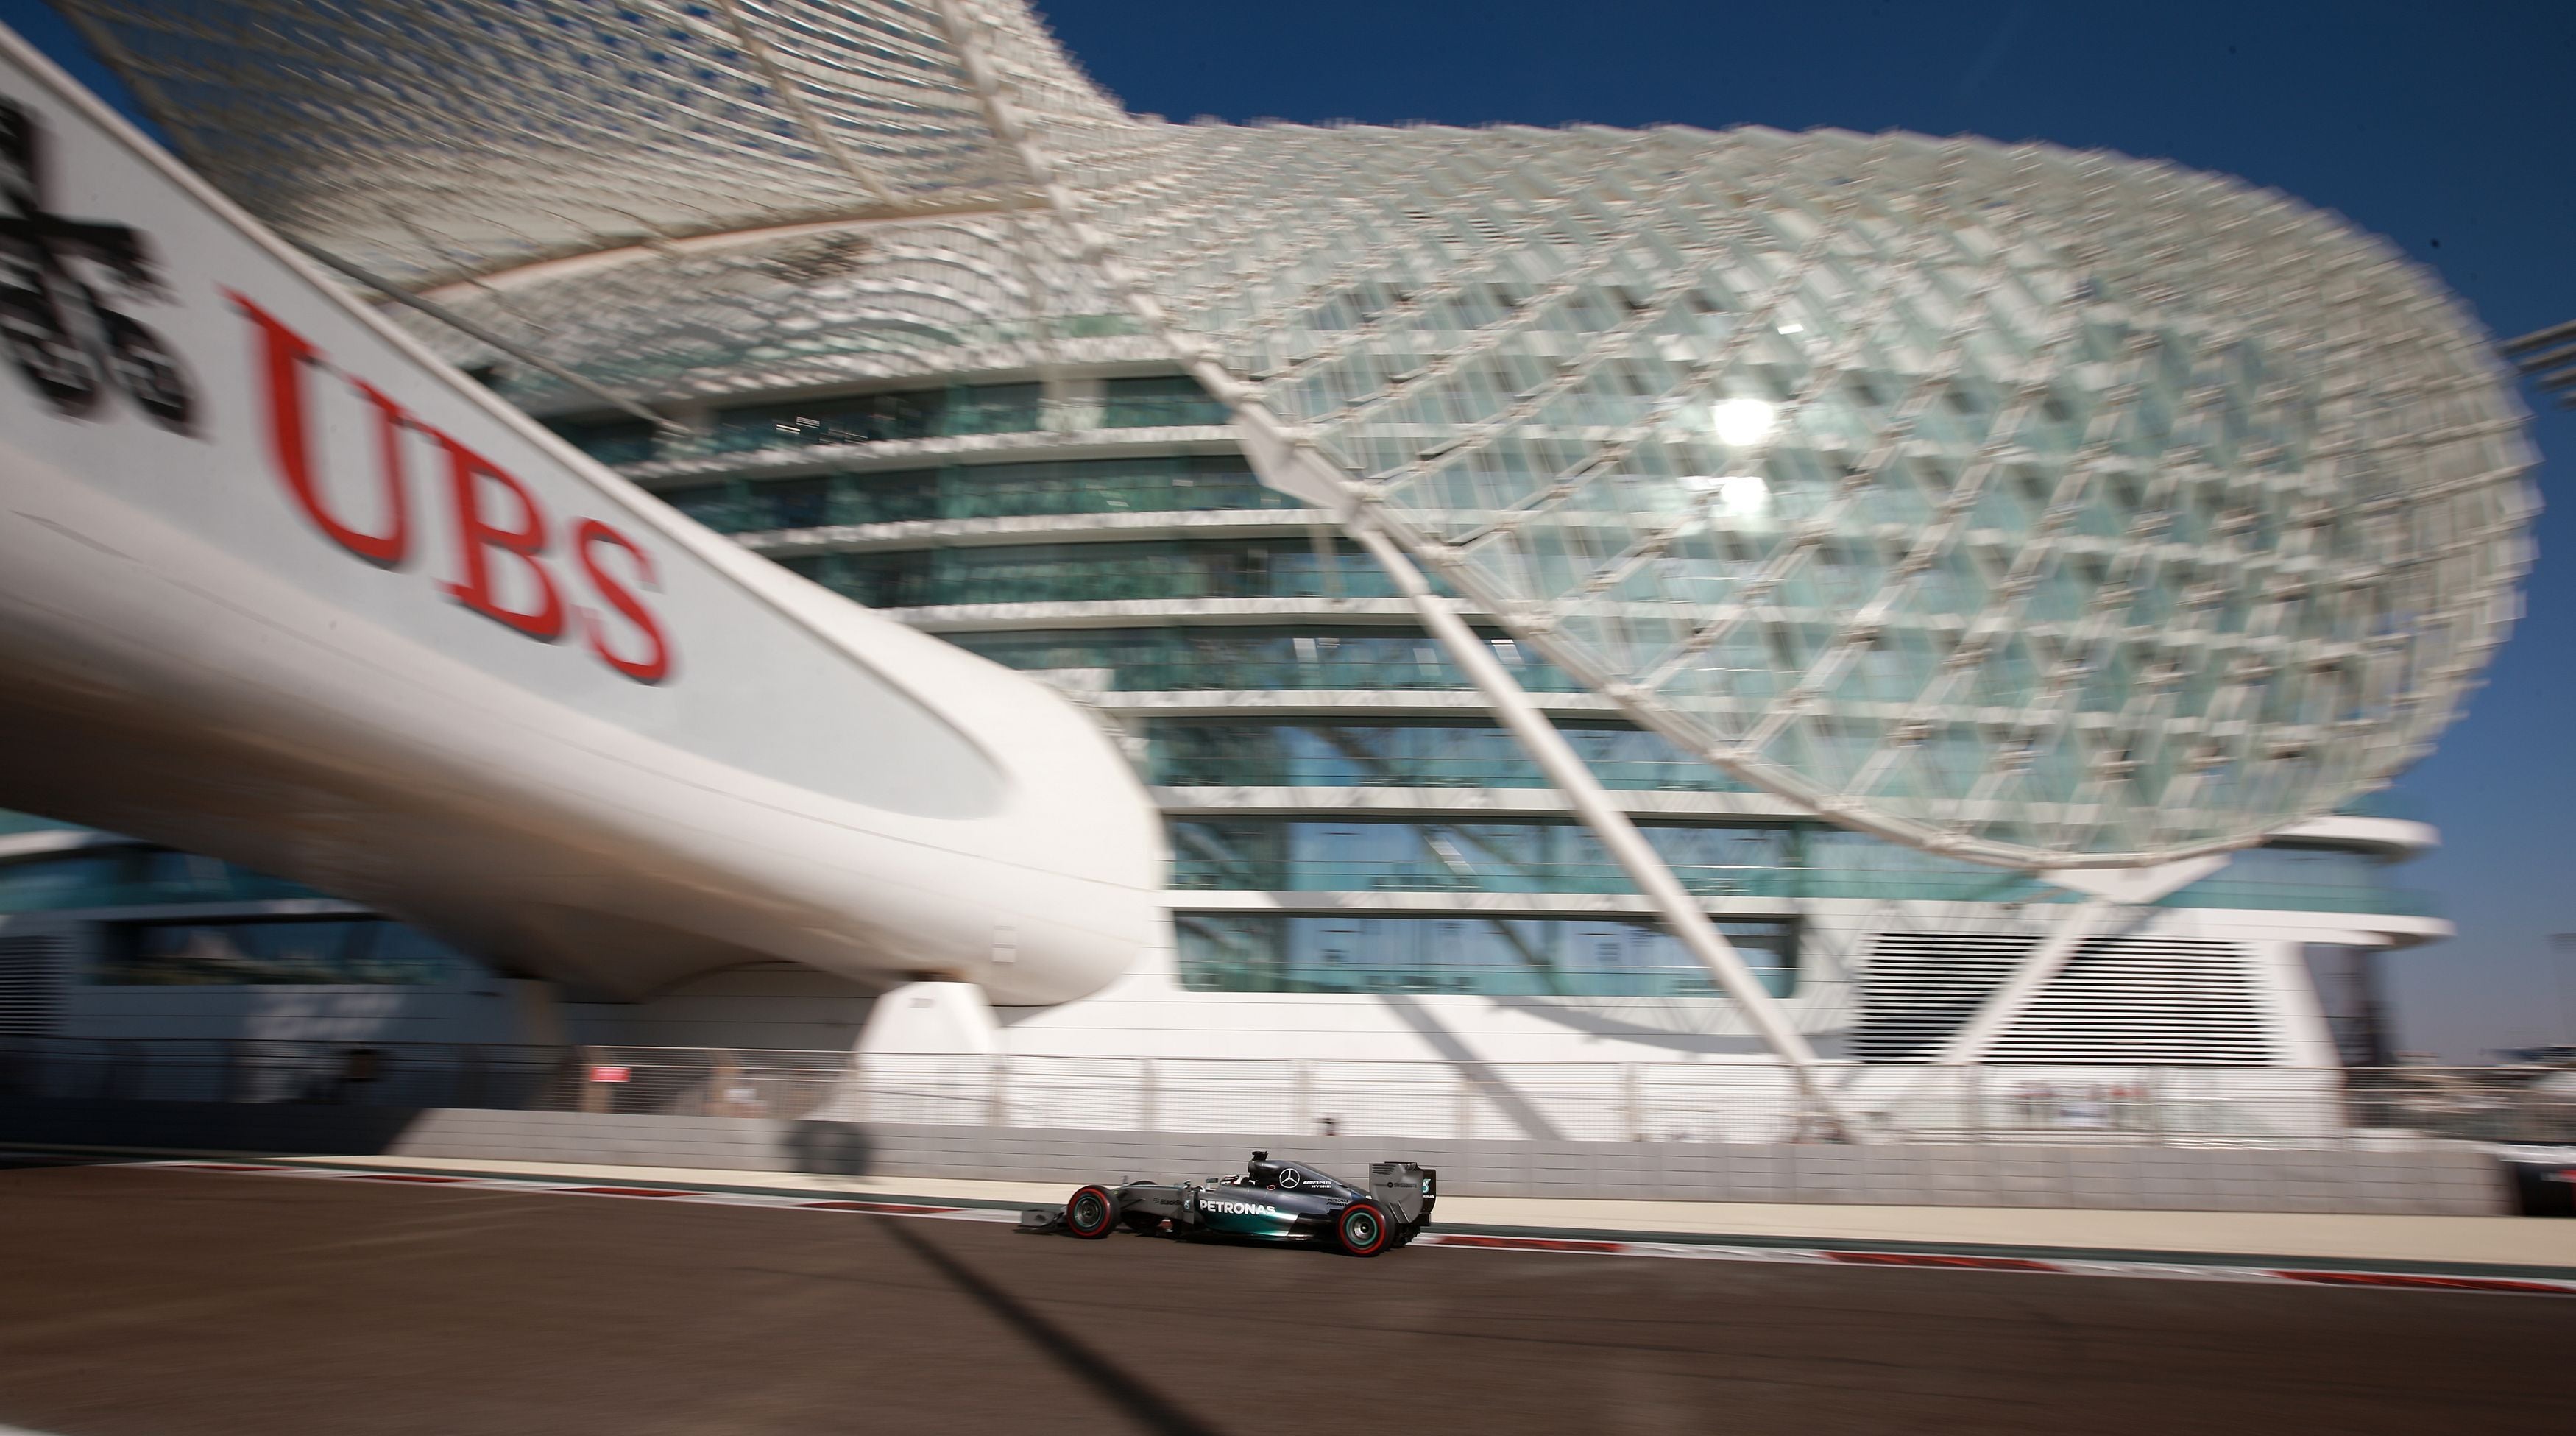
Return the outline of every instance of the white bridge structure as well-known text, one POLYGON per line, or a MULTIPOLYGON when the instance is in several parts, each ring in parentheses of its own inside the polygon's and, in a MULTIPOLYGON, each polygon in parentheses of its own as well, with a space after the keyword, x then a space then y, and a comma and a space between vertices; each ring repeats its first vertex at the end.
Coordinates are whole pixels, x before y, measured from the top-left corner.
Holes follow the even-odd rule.
POLYGON ((1123 113, 1014 1, 316 7, 279 0, 70 0, 67 9, 221 200, 15 51, 7 85, 60 146, 44 207, 146 229, 168 298, 137 308, 197 389, 184 423, 149 413, 150 363, 86 320, 85 350, 138 396, 78 410, 22 385, 7 392, 0 654, 11 665, 0 797, 256 862, 465 935, 507 960, 634 990, 756 953, 857 973, 948 975, 1019 1006, 1079 997, 1124 969, 1157 906, 1155 818, 1118 757, 1072 706, 762 564, 584 460, 433 359, 472 369, 568 431, 629 424, 661 489, 724 470, 744 397, 784 396, 774 427, 806 445, 879 440, 793 406, 933 375, 1024 379, 1069 413, 1151 359, 1212 397, 1261 482, 1314 508, 1317 562, 1353 543, 1818 1113, 1861 1131, 1857 1097, 1527 685, 1524 654, 1780 811, 2052 886, 2046 931, 1923 1058, 1978 1062, 2082 949, 2248 849, 2318 825, 2426 752, 2511 624, 2535 501, 2511 378, 2439 282, 2338 218, 2229 179, 2106 154, 1890 134, 1176 125, 1123 113), (406 340, 259 231, 262 222, 402 306, 406 340))
POLYGON ((890 983, 928 975, 972 980, 1005 1002, 1054 1003, 1092 991, 1128 966, 1159 915, 1160 834, 1132 771, 1097 725, 1045 687, 839 600, 677 517, 423 350, 13 41, 0 56, 0 94, 21 153, 11 185, 21 216, 4 258, 13 374, 0 395, 0 781, 7 803, 222 856, 382 907, 529 972, 628 994, 755 958, 783 958, 890 983), (85 250, 57 260, 30 252, 76 224, 130 226, 122 275, 85 250))

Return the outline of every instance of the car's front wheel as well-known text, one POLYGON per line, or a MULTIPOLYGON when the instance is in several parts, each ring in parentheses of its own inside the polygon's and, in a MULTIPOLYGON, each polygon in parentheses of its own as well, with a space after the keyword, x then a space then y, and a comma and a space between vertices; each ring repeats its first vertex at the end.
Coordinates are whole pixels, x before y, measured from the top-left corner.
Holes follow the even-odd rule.
POLYGON ((1065 1227, 1072 1235, 1087 1239, 1103 1238, 1109 1235, 1117 1221, 1117 1202, 1108 1189, 1092 1184, 1080 1189, 1068 1199, 1065 1209, 1065 1227))
POLYGON ((1367 1257, 1376 1255, 1388 1247, 1391 1231, 1383 1211, 1372 1202, 1356 1201, 1342 1209, 1334 1219, 1333 1231, 1338 1245, 1349 1255, 1367 1257))

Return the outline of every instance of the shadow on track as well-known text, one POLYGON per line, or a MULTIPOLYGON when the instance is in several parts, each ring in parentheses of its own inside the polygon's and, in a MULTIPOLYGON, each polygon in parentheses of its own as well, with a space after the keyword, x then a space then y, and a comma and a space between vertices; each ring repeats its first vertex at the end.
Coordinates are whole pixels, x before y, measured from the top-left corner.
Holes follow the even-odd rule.
POLYGON ((882 1224, 892 1238, 1023 1336, 1062 1367, 1135 1419, 1145 1429, 1166 1436, 1219 1436, 1218 1431, 1180 1410, 1172 1402, 997 1286, 914 1230, 912 1223, 890 1219, 882 1224))

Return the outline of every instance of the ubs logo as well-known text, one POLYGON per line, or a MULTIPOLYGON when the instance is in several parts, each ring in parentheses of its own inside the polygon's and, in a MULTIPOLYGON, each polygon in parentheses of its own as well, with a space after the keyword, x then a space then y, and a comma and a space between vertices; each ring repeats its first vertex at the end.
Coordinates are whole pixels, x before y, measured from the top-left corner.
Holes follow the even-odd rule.
POLYGON ((653 559, 644 547, 604 521, 575 516, 566 524, 549 517, 535 491, 454 436, 416 417, 376 385, 331 363, 312 342, 243 294, 226 291, 256 335, 270 457, 290 498, 306 520, 347 553, 386 570, 405 568, 414 553, 413 451, 424 439, 439 471, 453 548, 452 576, 438 586, 449 600, 525 636, 548 644, 576 633, 599 660, 629 679, 648 685, 662 683, 672 672, 673 643, 643 594, 659 590, 653 559), (339 510, 329 490, 316 433, 316 409, 332 391, 370 415, 379 503, 365 527, 339 510), (582 589, 569 586, 561 569, 567 563, 581 573, 582 589), (578 602, 585 589, 617 617, 578 602), (325 388, 310 382, 316 376, 338 382, 325 388))
POLYGON ((153 423, 190 434, 197 401, 185 368, 160 335, 100 297, 103 287, 119 298, 167 302, 168 295, 158 276, 145 235, 124 224, 67 217, 48 209, 45 140, 36 117, 15 102, 0 98, 0 265, 0 342, 23 377, 58 413, 75 418, 92 414, 111 387, 122 391, 153 423))

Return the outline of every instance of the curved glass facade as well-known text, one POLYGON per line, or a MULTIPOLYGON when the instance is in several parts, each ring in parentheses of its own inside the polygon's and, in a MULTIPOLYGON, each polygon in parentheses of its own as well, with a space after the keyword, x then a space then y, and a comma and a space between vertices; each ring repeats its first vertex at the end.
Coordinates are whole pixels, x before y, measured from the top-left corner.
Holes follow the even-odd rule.
POLYGON ((2028 867, 2129 866, 2245 845, 2387 779, 2438 732, 2509 622, 2532 506, 2518 408, 2477 328, 2429 278, 2335 218, 2229 180, 2101 154, 1892 134, 1224 129, 1185 126, 1152 150, 1089 156, 1086 218, 1131 240, 1171 334, 1241 385, 1247 420, 1286 438, 1282 480, 1350 502, 1519 637, 1645 723, 1791 802, 1930 849, 2028 867))
MULTIPOLYGON (((916 437, 930 417, 864 429, 890 412, 883 394, 846 407, 814 400, 726 409, 719 420, 743 431, 812 418, 858 456, 825 473, 695 475, 661 491, 675 506, 869 607, 943 610, 942 636, 1012 667, 1055 676, 1089 694, 1130 733, 1142 776, 1166 795, 1179 975, 1189 990, 1719 999, 1705 974, 1646 917, 1468 912, 1470 904, 1643 900, 1586 829, 1557 812, 1507 811, 1554 800, 1542 773, 1482 709, 1441 648, 1401 613, 1361 626, 1334 613, 1333 600, 1395 598, 1385 574, 1347 541, 1317 535, 1318 513, 1258 483, 1240 455, 1208 453, 1196 437, 1129 446, 1113 457, 1074 457, 1096 433, 1045 429, 1077 403, 1104 430, 1101 389, 1076 381, 1079 400, 1005 384, 906 393, 1009 395, 977 419, 1012 418, 1057 453, 885 469, 865 462, 864 446, 916 437), (1442 793, 1507 810, 1482 816, 1350 812, 1349 791, 1442 793), (1208 907, 1254 895, 1266 905, 1384 900, 1462 907, 1456 915, 1253 912, 1208 907), (1066 604, 1174 605, 1169 614, 1102 627, 1045 626, 1066 604), (1189 607, 1212 598, 1310 603, 1308 615, 1246 625, 1189 607), (1045 541, 996 543, 959 521, 1059 520, 1045 541), (1185 526, 1217 514, 1234 532, 1197 538, 1185 526), (1227 810, 1243 790, 1260 790, 1261 812, 1227 810), (1185 716, 1121 707, 1170 701, 1191 705, 1185 716)), ((1821 912, 1930 903, 2017 910, 2066 898, 2028 875, 1913 849, 1804 817, 1654 730, 1578 707, 1556 716, 1564 736, 1610 790, 1696 810, 1641 814, 1642 830, 1693 895, 1777 912, 1726 926, 1775 994, 1800 993, 1800 931, 1821 912)), ((2410 914, 2426 910, 2421 897, 2389 886, 2381 859, 2353 849, 2273 847, 2240 854, 2226 870, 2165 899, 2174 908, 2410 914)), ((1527 690, 1542 695, 1583 695, 1583 683, 1491 627, 1486 639, 1527 690)), ((1178 375, 1127 392, 1203 418, 1178 375)))
MULTIPOLYGON (((96 32, 223 188, 292 235, 408 284, 459 279, 457 309, 619 390, 691 409, 693 434, 656 454, 755 459, 1024 434, 1182 433, 1230 420, 1259 431, 1273 481, 1390 534, 1512 635, 1644 724, 1789 802, 1924 848, 2023 868, 2125 867, 2245 846, 2386 782, 2439 734, 2510 625, 2534 507, 2518 404, 2478 325, 2432 276, 2336 216, 2230 178, 2109 153, 1898 133, 1177 124, 1121 112, 1015 3, 941 11, 783 0, 710 24, 621 12, 532 27, 513 5, 402 6, 403 23, 456 63, 424 66, 342 43, 278 65, 261 26, 83 0, 96 32), (424 114, 479 160, 469 187, 410 164, 424 114), (734 62, 764 38, 797 59, 792 104, 734 62), (630 108, 638 95, 732 121, 690 125, 630 108), (577 78, 602 52, 625 56, 632 86, 577 78), (547 274, 521 265, 572 254, 596 261, 547 274)), ((441 345, 532 409, 570 408, 562 382, 451 334, 441 345)))

